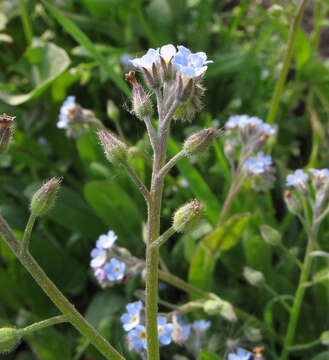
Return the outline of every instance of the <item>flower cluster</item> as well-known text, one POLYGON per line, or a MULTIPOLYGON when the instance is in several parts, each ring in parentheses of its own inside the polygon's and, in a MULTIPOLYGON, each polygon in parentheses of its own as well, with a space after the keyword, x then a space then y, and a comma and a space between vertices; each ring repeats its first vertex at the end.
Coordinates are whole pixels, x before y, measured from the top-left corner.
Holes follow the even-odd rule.
MULTIPOLYGON (((176 47, 170 43, 157 49, 149 49, 146 54, 139 58, 130 61, 142 74, 145 82, 152 91, 163 89, 162 101, 166 109, 174 108, 172 115, 175 119, 188 120, 192 120, 196 112, 200 110, 201 106, 201 97, 204 93, 204 89, 200 83, 209 65, 212 61, 207 59, 206 53, 202 52, 193 53, 187 48, 181 45, 176 47)), ((133 112, 138 115, 148 116, 152 116, 152 108, 150 105, 149 95, 137 81, 129 75, 127 79, 133 86, 133 112), (138 111, 143 108, 143 111, 138 111)))
POLYGON ((236 353, 229 353, 228 356, 228 360, 247 360, 251 359, 252 354, 244 349, 242 348, 238 348, 236 353))
POLYGON ((255 116, 251 117, 247 115, 234 115, 229 118, 229 119, 225 124, 225 128, 228 129, 237 129, 244 130, 249 129, 249 131, 255 130, 259 130, 263 132, 267 135, 270 136, 275 135, 277 131, 277 127, 271 125, 263 122, 262 120, 255 116))
POLYGON ((265 156, 263 152, 258 152, 256 157, 249 157, 244 164, 244 165, 246 169, 249 173, 257 175, 262 174, 269 171, 269 170, 272 165, 272 159, 270 155, 266 155, 265 156))
POLYGON ((76 101, 75 96, 68 96, 64 102, 60 109, 59 119, 56 126, 60 129, 65 129, 68 137, 76 138, 83 135, 86 131, 90 129, 94 129, 102 127, 102 123, 97 119, 92 111, 82 108, 76 101))
POLYGON ((126 249, 114 246, 114 244, 118 238, 112 229, 106 234, 100 235, 96 243, 96 247, 91 252, 91 260, 90 265, 96 278, 101 286, 104 287, 111 285, 131 277, 139 273, 141 264, 135 261, 134 260, 126 249))
MULTIPOLYGON (((191 337, 191 330, 195 331, 193 335, 198 337, 206 332, 212 324, 208 321, 204 320, 197 320, 190 324, 186 323, 182 318, 171 314, 164 315, 158 315, 157 321, 158 327, 158 338, 161 345, 165 346, 170 345, 173 341, 181 345, 187 342, 191 337)), ((145 310, 141 301, 135 301, 137 302, 127 303, 126 308, 127 312, 122 315, 120 319, 124 329, 127 333, 128 344, 130 349, 140 353, 145 353, 147 349, 147 337, 145 325, 145 310)))
MULTIPOLYGON (((308 173, 299 168, 293 173, 286 176, 286 186, 290 187, 298 192, 300 196, 307 196, 314 214, 318 214, 319 219, 323 219, 329 211, 329 207, 324 209, 325 204, 327 204, 329 199, 329 170, 325 168, 323 169, 317 169, 311 168, 308 173), (308 182, 309 178, 311 180, 314 192, 314 197, 313 192, 308 182)), ((285 193, 285 200, 289 209, 292 213, 300 215, 303 207, 301 201, 289 189, 285 193)))

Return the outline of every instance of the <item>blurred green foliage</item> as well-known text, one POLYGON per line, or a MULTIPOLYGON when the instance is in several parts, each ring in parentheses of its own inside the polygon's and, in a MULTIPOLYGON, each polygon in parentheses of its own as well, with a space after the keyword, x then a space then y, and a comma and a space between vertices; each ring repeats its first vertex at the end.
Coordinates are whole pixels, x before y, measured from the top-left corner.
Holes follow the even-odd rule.
MULTIPOLYGON (((107 162, 94 134, 90 132, 76 140, 69 139, 56 126, 60 106, 68 95, 75 95, 79 104, 94 111, 107 127, 116 131, 116 123, 107 114, 107 101, 111 99, 119 109, 119 122, 127 141, 135 145, 139 153, 130 162, 145 183, 150 177, 150 146, 145 137, 143 124, 129 114, 129 88, 123 80, 127 65, 120 60, 123 54, 140 55, 147 49, 169 43, 186 45, 194 51, 205 51, 214 64, 210 65, 204 82, 207 89, 202 112, 193 123, 174 123, 168 153, 175 154, 184 138, 194 132, 208 126, 222 127, 229 115, 244 113, 266 119, 274 87, 280 71, 292 15, 298 2, 231 0, 85 0, 19 1, 1 0, 0 5, 0 111, 17 116, 15 134, 9 153, 0 157, 0 212, 20 237, 28 217, 29 199, 42 182, 52 176, 64 176, 64 182, 53 210, 39 221, 32 236, 32 253, 50 277, 87 317, 129 359, 138 359, 137 355, 128 352, 119 320, 126 303, 132 299, 134 290, 144 286, 139 278, 106 290, 99 289, 89 271, 89 254, 98 236, 111 228, 118 234, 120 246, 126 246, 136 256, 143 257, 142 224, 146 217, 143 199, 122 169, 115 168, 107 162), (284 6, 283 14, 271 14, 267 7, 276 3, 284 6)), ((259 224, 268 224, 280 231, 283 243, 301 257, 305 248, 305 235, 298 221, 288 214, 282 199, 285 176, 289 169, 304 167, 328 167, 329 63, 328 55, 329 23, 328 18, 329 4, 327 0, 315 0, 308 4, 296 42, 293 61, 281 99, 277 120, 279 131, 276 144, 270 145, 277 170, 275 187, 268 193, 256 193, 247 184, 235 201, 232 210, 238 220, 231 218, 218 230, 212 231, 230 184, 229 166, 223 154, 223 137, 207 153, 194 161, 182 160, 166 182, 162 217, 164 230, 170 225, 171 215, 182 203, 195 197, 206 204, 206 215, 198 230, 173 239, 161 250, 162 260, 175 274, 189 280, 195 286, 212 291, 260 319, 284 336, 287 324, 287 314, 274 297, 261 288, 254 289, 243 280, 242 268, 249 266, 263 273, 268 284, 290 302, 300 273, 288 257, 266 243, 259 234, 259 224)), ((20 326, 57 314, 55 308, 16 259, 2 240, 0 246, 0 325, 10 324, 20 326)), ((62 325, 33 334, 14 353, 6 355, 6 359, 77 359, 89 354, 96 360, 103 358, 69 326, 62 325)), ((322 282, 307 291, 295 341, 299 344, 311 342, 329 327, 329 282, 322 282)), ((266 345, 266 359, 275 359, 274 340, 265 336, 259 343, 249 339, 244 330, 255 325, 239 322, 233 325, 214 315, 210 345, 199 355, 199 360, 223 359, 231 339, 248 348, 260 343, 266 345)), ((181 303, 189 299, 186 294, 163 284, 159 296, 168 302, 181 303)), ((318 347, 294 352, 292 359, 328 359, 328 352, 318 347)), ((327 218, 320 230, 319 249, 329 251, 329 223, 327 218)), ((323 257, 314 262, 313 273, 329 272, 329 260, 323 257)), ((173 346, 163 350, 166 360, 185 351, 173 346)))

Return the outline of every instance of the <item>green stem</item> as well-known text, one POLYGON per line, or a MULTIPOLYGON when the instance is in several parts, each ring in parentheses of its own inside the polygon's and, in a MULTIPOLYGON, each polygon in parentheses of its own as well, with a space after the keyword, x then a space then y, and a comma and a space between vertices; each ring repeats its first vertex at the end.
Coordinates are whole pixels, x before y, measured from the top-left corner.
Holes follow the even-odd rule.
POLYGON ((289 349, 290 352, 297 351, 306 350, 316 346, 320 344, 321 342, 321 340, 319 339, 317 339, 313 341, 308 343, 296 345, 290 346, 289 349))
POLYGON ((44 328, 62 323, 67 322, 69 321, 67 316, 65 315, 59 315, 33 324, 26 327, 18 330, 19 334, 23 336, 24 336, 32 332, 37 331, 44 328))
POLYGON ((19 0, 19 6, 21 14, 21 20, 22 22, 25 35, 28 45, 31 45, 33 38, 33 32, 31 23, 29 17, 25 2, 25 0, 19 0))
POLYGON ((283 65, 279 78, 276 84, 272 99, 270 108, 267 119, 267 123, 273 124, 276 116, 283 88, 287 75, 291 62, 292 55, 297 33, 307 0, 301 0, 299 6, 291 24, 288 41, 287 48, 285 54, 283 65))
POLYGON ((143 196, 147 204, 149 202, 150 196, 149 192, 144 184, 140 179, 134 170, 127 164, 122 165, 124 166, 132 180, 134 181, 136 185, 139 189, 143 196))
MULTIPOLYGON (((312 261, 310 254, 313 248, 315 240, 315 235, 309 236, 303 267, 295 296, 295 300, 291 311, 285 340, 283 350, 281 355, 280 360, 286 360, 291 346, 293 341, 297 324, 304 295, 306 288, 304 285, 306 283, 310 273, 312 261)), ((313 231, 313 235, 317 232, 313 231)))
POLYGON ((0 232, 8 245, 22 264, 28 271, 43 290, 63 314, 67 316, 68 321, 84 336, 107 358, 113 360, 124 360, 124 359, 93 326, 89 324, 86 320, 76 309, 48 277, 29 252, 21 254, 20 249, 21 248, 20 243, 4 219, 0 215, 0 232))
POLYGON ((279 247, 286 255, 290 257, 295 264, 300 268, 298 269, 302 269, 303 264, 302 264, 300 260, 290 252, 289 249, 288 249, 282 244, 280 244, 279 247))
POLYGON ((280 303, 287 311, 289 313, 291 312, 291 308, 282 297, 281 295, 274 290, 271 286, 266 283, 264 283, 264 288, 276 298, 277 298, 280 303))
POLYGON ((20 254, 21 256, 25 253, 29 251, 29 246, 31 234, 36 218, 36 216, 31 213, 31 214, 28 220, 24 233, 21 246, 20 254))
POLYGON ((171 227, 160 236, 151 244, 151 248, 153 248, 158 247, 158 248, 162 245, 176 232, 174 228, 172 227, 171 227))

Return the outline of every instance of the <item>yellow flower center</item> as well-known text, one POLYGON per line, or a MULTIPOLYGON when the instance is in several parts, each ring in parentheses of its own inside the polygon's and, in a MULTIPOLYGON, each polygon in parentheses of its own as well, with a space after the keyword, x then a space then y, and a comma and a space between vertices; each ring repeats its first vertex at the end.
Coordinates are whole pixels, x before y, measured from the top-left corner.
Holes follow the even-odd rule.
POLYGON ((140 338, 143 340, 147 339, 146 338, 146 332, 142 331, 140 334, 140 338))

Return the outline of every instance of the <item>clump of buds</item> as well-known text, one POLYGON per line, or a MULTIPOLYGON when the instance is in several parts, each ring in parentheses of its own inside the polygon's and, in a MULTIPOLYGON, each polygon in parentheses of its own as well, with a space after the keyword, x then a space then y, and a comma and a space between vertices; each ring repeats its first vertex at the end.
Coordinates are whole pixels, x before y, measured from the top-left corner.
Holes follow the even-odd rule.
POLYGON ((18 330, 14 328, 6 327, 0 329, 0 353, 7 353, 13 351, 19 343, 21 339, 21 336, 18 330))
POLYGON ((151 117, 153 114, 153 106, 152 102, 150 98, 150 94, 146 93, 142 85, 137 82, 134 71, 130 71, 130 72, 126 74, 126 80, 130 82, 133 86, 132 91, 132 111, 140 120, 144 120, 147 117, 151 117))
POLYGON ((206 151, 211 144, 214 138, 218 135, 218 131, 216 131, 212 128, 207 128, 196 133, 187 138, 184 144, 183 149, 187 157, 188 156, 189 156, 201 154, 206 151))
POLYGON ((204 205, 197 200, 193 200, 179 208, 175 213, 173 217, 173 228, 178 232, 183 232, 189 230, 195 226, 199 221, 203 211, 204 205))
POLYGON ((45 214, 53 205, 55 201, 55 197, 60 185, 62 179, 54 177, 44 184, 33 196, 31 202, 31 213, 35 216, 41 216, 45 214))
POLYGON ((108 161, 114 164, 118 165, 122 165, 127 163, 128 152, 128 148, 126 144, 121 141, 107 131, 103 130, 99 130, 98 134, 100 142, 103 148, 108 161))
POLYGON ((0 115, 0 155, 6 153, 8 150, 13 131, 14 128, 13 123, 16 117, 14 116, 10 116, 4 113, 4 114, 0 115))

